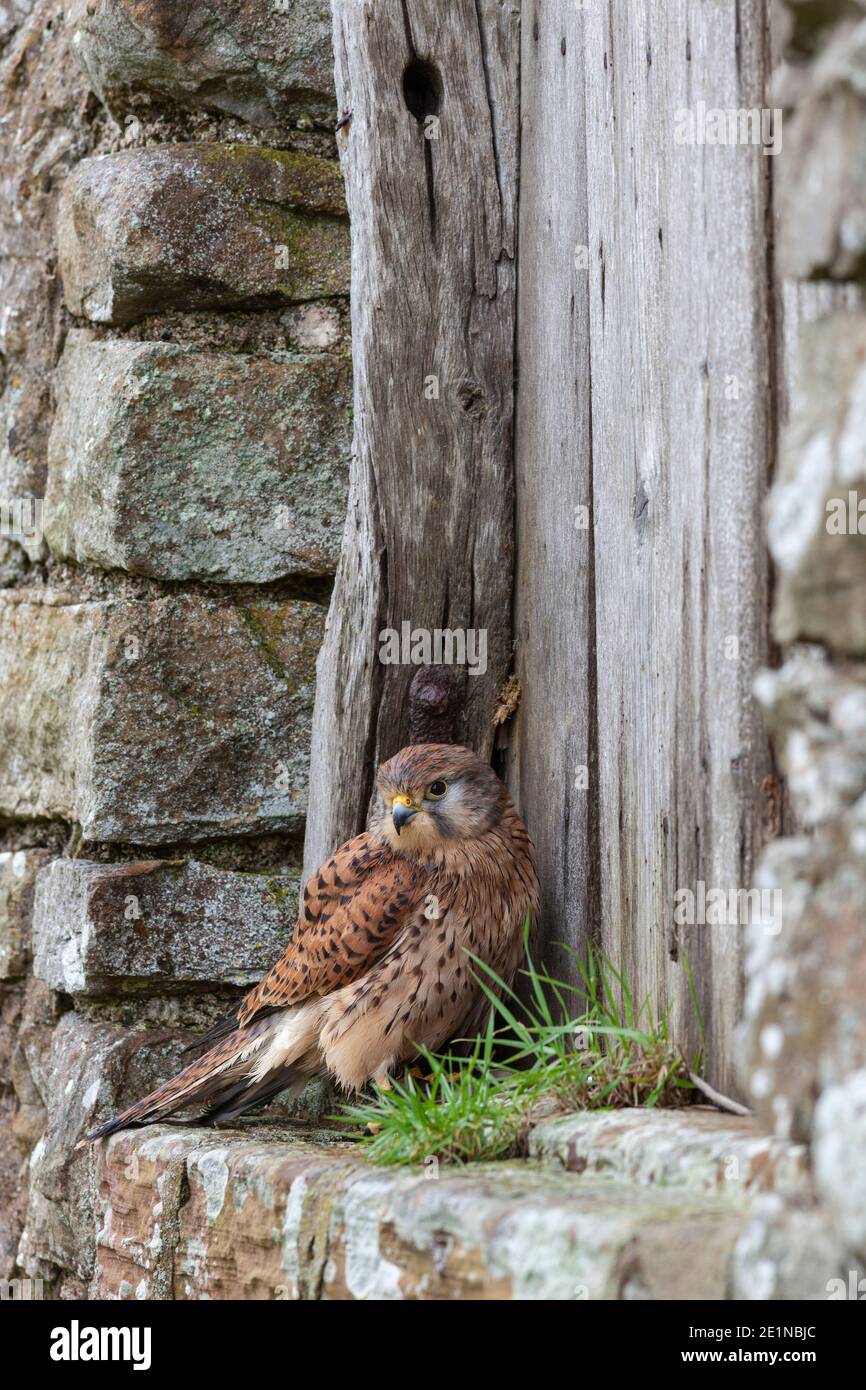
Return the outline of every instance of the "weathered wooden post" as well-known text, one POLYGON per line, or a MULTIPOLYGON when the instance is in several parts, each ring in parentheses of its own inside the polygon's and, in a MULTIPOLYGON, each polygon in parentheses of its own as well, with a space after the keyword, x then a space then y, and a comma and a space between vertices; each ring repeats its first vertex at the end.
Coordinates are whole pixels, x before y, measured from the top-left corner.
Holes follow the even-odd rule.
MULTIPOLYGON (((512 0, 333 0, 340 147, 352 226, 352 307, 355 386, 355 434, 347 527, 318 673, 305 859, 309 870, 365 822, 374 765, 408 741, 406 693, 414 666, 380 659, 388 631, 402 639, 405 623, 431 641, 437 630, 458 634, 453 649, 459 658, 465 635, 477 634, 474 675, 460 669, 465 699, 464 739, 482 753, 490 751, 496 691, 510 664, 513 549, 512 433, 519 4, 512 0)), ((421 641, 415 643, 415 661, 430 660, 421 641)))
POLYGON ((777 829, 778 785, 751 684, 768 657, 768 563, 761 518, 774 437, 774 328, 767 245, 772 153, 761 146, 769 53, 764 0, 709 5, 699 0, 636 0, 612 4, 546 0, 523 9, 521 88, 520 302, 518 315, 516 668, 525 691, 510 752, 510 777, 538 850, 543 948, 556 973, 576 972, 573 960, 554 954, 557 940, 583 951, 592 938, 627 976, 636 997, 670 1009, 673 1034, 693 1051, 701 1040, 684 961, 690 965, 700 1002, 712 1080, 726 1092, 734 1086, 732 1037, 742 1000, 742 923, 704 921, 698 904, 702 890, 747 891, 758 848, 777 829), (700 122, 709 110, 727 134, 706 139, 700 122))

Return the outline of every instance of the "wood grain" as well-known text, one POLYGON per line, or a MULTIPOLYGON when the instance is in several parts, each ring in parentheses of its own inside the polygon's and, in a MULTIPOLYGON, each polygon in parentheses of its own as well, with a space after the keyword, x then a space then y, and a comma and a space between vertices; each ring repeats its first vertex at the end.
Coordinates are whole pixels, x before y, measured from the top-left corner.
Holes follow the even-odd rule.
POLYGON ((559 0, 529 5, 524 26, 518 421, 518 660, 526 682, 515 756, 516 781, 543 859, 546 939, 583 943, 591 935, 627 974, 637 996, 670 1006, 673 1030, 692 1048, 699 1041, 683 961, 694 970, 708 1041, 711 1081, 733 1089, 731 1039, 741 1002, 741 926, 676 926, 674 897, 678 889, 748 887, 756 852, 773 826, 774 785, 767 742, 750 688, 767 655, 768 567, 761 512, 773 447, 773 333, 767 239, 770 160, 756 146, 678 146, 674 133, 678 108, 761 108, 768 53, 763 3, 669 0, 575 6, 559 0), (588 763, 597 818, 564 799, 577 765, 588 763), (590 495, 592 536, 576 539, 566 523, 567 510, 590 495), (589 269, 575 269, 573 243, 586 239, 589 269))
POLYGON ((414 668, 379 663, 380 632, 409 621, 414 628, 486 631, 487 672, 466 676, 464 740, 481 753, 490 752, 496 692, 510 664, 513 555, 513 467, 512 448, 519 6, 481 0, 333 0, 338 108, 352 117, 338 135, 352 226, 352 323, 355 378, 355 435, 347 528, 318 673, 305 859, 308 872, 365 822, 374 766, 408 741, 406 692, 414 668), (404 93, 404 73, 414 61, 417 78, 404 93), (427 115, 438 115, 438 128, 426 125, 427 115))
POLYGON ((515 594, 516 669, 524 692, 509 757, 509 783, 535 840, 542 896, 540 914, 547 962, 558 977, 574 977, 576 964, 555 942, 581 948, 598 923, 597 846, 594 840, 598 786, 595 753, 595 664, 593 534, 590 523, 593 499, 590 374, 590 281, 588 258, 584 16, 570 0, 546 0, 545 4, 526 7, 522 32, 521 183, 518 294, 518 375, 515 460, 518 543, 515 594))

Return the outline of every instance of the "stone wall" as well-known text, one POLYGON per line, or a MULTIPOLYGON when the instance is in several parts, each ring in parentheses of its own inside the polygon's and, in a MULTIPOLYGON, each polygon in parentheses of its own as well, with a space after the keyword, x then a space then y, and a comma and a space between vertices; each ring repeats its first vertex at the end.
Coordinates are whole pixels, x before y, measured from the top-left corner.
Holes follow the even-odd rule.
POLYGON ((95 1187, 89 1151, 73 1151, 82 1132, 165 1077, 194 1032, 218 1016, 278 955, 293 926, 304 824, 315 666, 345 515, 352 386, 348 333, 349 234, 335 142, 330 10, 326 1, 18 0, 0 11, 0 502, 0 1204, 0 1278, 27 1273, 61 1298, 85 1294, 94 1273, 95 1187))
POLYGON ((789 415, 767 521, 777 577, 773 626, 783 652, 780 668, 761 676, 757 689, 781 761, 800 834, 777 841, 764 853, 756 883, 780 896, 780 930, 750 927, 745 1020, 740 1031, 743 1079, 761 1121, 774 1135, 810 1146, 817 1198, 809 1213, 781 1204, 760 1234, 755 1253, 773 1277, 785 1248, 807 1220, 815 1240, 836 1244, 838 1257, 861 1274, 866 1248, 866 876, 866 501, 866 318, 859 295, 866 266, 866 25, 862 4, 790 2, 778 11, 780 42, 776 103, 786 108, 778 206, 778 263, 788 344, 789 415))

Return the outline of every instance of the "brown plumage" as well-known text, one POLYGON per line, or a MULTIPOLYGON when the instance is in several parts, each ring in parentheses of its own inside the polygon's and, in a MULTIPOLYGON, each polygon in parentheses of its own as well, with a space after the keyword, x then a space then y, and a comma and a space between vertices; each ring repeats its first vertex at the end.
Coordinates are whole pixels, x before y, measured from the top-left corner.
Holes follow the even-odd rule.
POLYGON ((520 964, 526 911, 535 912, 538 891, 531 843, 508 793, 491 768, 466 747, 422 743, 405 748, 379 769, 377 810, 370 829, 343 845, 307 884, 295 932, 282 957, 229 1018, 206 1035, 207 1050, 173 1079, 97 1130, 92 1138, 132 1125, 159 1121, 189 1106, 206 1107, 200 1118, 222 1124, 284 1090, 297 1094, 313 1076, 328 1074, 347 1091, 358 1091, 372 1079, 383 1085, 389 1072, 418 1053, 420 1047, 437 1050, 456 1037, 472 1036, 483 1024, 487 1007, 470 955, 477 956, 508 982, 520 964))

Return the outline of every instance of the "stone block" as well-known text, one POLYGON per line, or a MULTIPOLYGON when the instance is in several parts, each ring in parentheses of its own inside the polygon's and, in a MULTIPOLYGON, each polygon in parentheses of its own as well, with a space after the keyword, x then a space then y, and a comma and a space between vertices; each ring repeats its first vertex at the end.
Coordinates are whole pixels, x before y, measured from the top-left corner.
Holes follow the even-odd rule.
POLYGON ((53 858, 49 851, 36 849, 0 853, 0 981, 23 976, 30 958, 31 925, 35 879, 38 871, 53 858))
POLYGON ((692 1106, 680 1109, 622 1109, 604 1113, 580 1112, 542 1121, 534 1127, 529 1140, 529 1156, 569 1171, 644 1186, 678 1187, 706 1193, 748 1194, 778 1189, 791 1191, 804 1188, 810 1180, 806 1147, 763 1135, 753 1121, 723 1114, 714 1108, 692 1106))
POLYGON ((71 312, 99 323, 127 324, 160 310, 275 306, 349 292, 349 238, 340 165, 312 156, 251 146, 201 143, 129 151, 80 162, 64 185, 58 213, 58 254, 67 306, 71 312))
POLYGON ((173 344, 94 340, 87 331, 71 332, 57 374, 57 412, 49 446, 49 480, 45 506, 47 539, 54 553, 77 561, 163 579, 259 583, 290 576, 321 576, 335 573, 345 518, 351 433, 352 366, 347 358, 321 356, 291 361, 188 349, 173 344))
POLYGON ((829 1301, 847 1297, 849 1287, 855 1288, 862 1271, 851 1270, 851 1261, 833 1230, 826 1209, 805 1198, 790 1200, 771 1192, 758 1200, 736 1244, 731 1263, 731 1297, 740 1301, 829 1301))
POLYGON ((23 1223, 23 1210, 27 1176, 26 1160, 19 1151, 12 1130, 14 1103, 8 1091, 0 1091, 0 1282, 14 1277, 17 1261, 17 1255, 23 1223))
POLYGON ((95 91, 113 112, 120 113, 142 92, 159 100, 230 113, 262 128, 303 116, 333 124, 335 108, 330 7, 322 0, 188 0, 182 5, 161 0, 74 0, 65 8, 72 50, 95 91))
POLYGON ((304 1286, 311 1297, 320 1274, 327 1226, 309 1227, 309 1272, 297 1244, 305 1196, 320 1193, 325 1204, 327 1191, 351 1164, 352 1146, 316 1144, 301 1133, 255 1122, 255 1133, 266 1138, 248 1139, 238 1133, 198 1129, 182 1133, 164 1126, 118 1135, 102 1147, 98 1172, 96 1269, 90 1296, 97 1298, 177 1300, 213 1298, 286 1300, 304 1286))
POLYGON ((256 832, 297 831, 303 826, 316 658, 324 627, 325 610, 315 604, 292 600, 232 601, 183 596, 138 602, 69 603, 52 591, 15 591, 0 596, 0 811, 16 818, 54 818, 79 822, 85 839, 146 845, 256 832))
POLYGON ((800 279, 858 279, 866 270, 866 38, 861 25, 842 24, 833 30, 809 69, 794 112, 785 117, 779 175, 777 263, 782 276, 800 279))
POLYGON ((108 865, 59 858, 39 875, 34 916, 34 973, 53 988, 71 995, 175 991, 191 985, 252 985, 271 967, 291 935, 297 913, 298 877, 228 872, 194 861, 177 863, 158 861, 108 865))
POLYGON ((24 989, 20 981, 14 984, 0 983, 0 1280, 12 1278, 15 1269, 18 1243, 23 1222, 23 1193, 26 1186, 26 1155, 16 1133, 18 1104, 12 1079, 12 1058, 16 1050, 21 1018, 24 989))
POLYGON ((44 1096, 46 1092, 54 1030, 61 1012, 57 999, 43 982, 30 975, 24 982, 17 985, 21 1003, 11 1054, 5 1067, 15 1095, 18 1108, 14 1123, 15 1134, 24 1152, 29 1153, 44 1133, 46 1120, 44 1096))
POLYGON ((840 22, 853 21, 866 13, 866 0, 778 0, 778 4, 785 42, 790 46, 792 56, 800 58, 813 54, 826 44, 827 36, 840 22))
MULTIPOLYGON (((64 0, 4 0, 0 8, 0 305, 0 500, 42 497, 44 489, 47 439, 52 417, 51 374, 60 346, 62 307, 55 267, 55 233, 58 193, 71 167, 90 151, 94 137, 92 114, 87 111, 87 86, 68 49, 63 24, 64 0)), ((36 547, 25 546, 34 559, 36 547)))
POLYGON ((104 1120, 174 1074, 182 1063, 182 1049, 190 1037, 163 1031, 134 1030, 124 1031, 84 1019, 74 1012, 64 1014, 54 1030, 49 1053, 38 1073, 41 1093, 47 1117, 47 1129, 32 1152, 26 1222, 21 1241, 20 1262, 28 1276, 54 1280, 59 1275, 85 1281, 92 1273, 95 1252, 93 1156, 89 1145, 77 1150, 78 1140, 104 1120))
POLYGON ((866 860, 861 827, 821 828, 813 838, 779 840, 766 848, 755 875, 756 886, 779 895, 775 918, 782 928, 773 934, 756 922, 747 928, 746 995, 738 1042, 744 1088, 760 1120, 778 1136, 808 1143, 812 1138, 816 1102, 824 1090, 866 1065, 866 860))
POLYGON ((768 506, 768 531, 771 551, 779 572, 773 626, 779 642, 818 641, 841 654, 866 655, 866 438, 863 421, 866 416, 866 313, 832 314, 800 331, 800 408, 785 431, 778 478, 771 491, 768 506))
MULTIPOLYGON (((866 1267, 866 1127, 866 1068, 851 1074, 838 1084, 830 1086, 823 1092, 816 1107, 813 1148, 816 1189, 831 1215, 834 1227, 847 1249, 854 1253, 862 1265, 866 1267)), ((866 1296, 866 1283, 862 1292, 866 1296)))
POLYGON ((843 816, 866 824, 866 666, 850 663, 843 667, 831 665, 821 653, 803 652, 790 656, 781 670, 761 673, 754 686, 788 783, 789 792, 799 820, 807 827, 832 822, 843 816))

